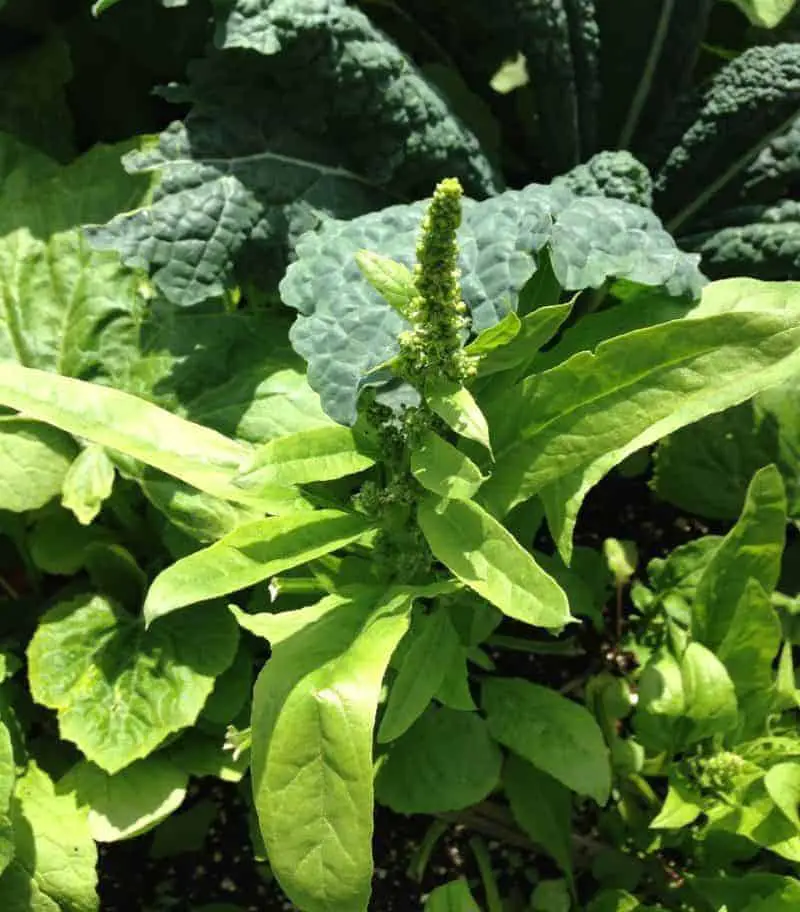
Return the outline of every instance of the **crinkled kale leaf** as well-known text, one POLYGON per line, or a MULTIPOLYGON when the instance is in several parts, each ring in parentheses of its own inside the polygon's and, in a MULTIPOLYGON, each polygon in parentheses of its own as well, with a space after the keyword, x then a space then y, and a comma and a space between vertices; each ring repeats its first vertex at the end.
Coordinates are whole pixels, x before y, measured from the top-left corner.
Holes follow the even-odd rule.
POLYGON ((95 246, 118 249, 127 264, 149 269, 162 293, 176 305, 189 306, 223 293, 237 266, 239 281, 255 281, 279 274, 295 238, 329 215, 348 218, 390 203, 418 197, 443 175, 458 176, 469 193, 481 197, 499 190, 497 179, 475 136, 453 114, 442 97, 424 79, 410 60, 361 13, 339 0, 275 0, 269 3, 240 0, 222 5, 216 40, 221 48, 191 68, 189 86, 170 92, 172 99, 192 105, 186 121, 169 126, 153 149, 127 157, 125 166, 133 173, 161 170, 161 184, 152 205, 89 231, 95 246))
MULTIPOLYGON (((481 202, 465 199, 459 237, 462 296, 470 311, 474 333, 496 324, 508 311, 516 309, 518 293, 537 269, 540 251, 547 247, 556 277, 566 292, 599 287, 609 278, 624 278, 643 285, 665 287, 670 294, 697 296, 702 283, 697 256, 682 253, 651 211, 622 201, 597 197, 577 197, 563 187, 532 185, 520 191, 509 191, 481 202)), ((371 372, 398 352, 397 335, 408 325, 363 278, 354 255, 366 248, 412 266, 416 241, 426 202, 391 207, 347 222, 331 220, 298 241, 296 261, 289 268, 280 288, 283 301, 300 313, 290 333, 293 348, 307 360, 309 383, 320 395, 326 414, 344 425, 355 422, 358 392, 371 372)))

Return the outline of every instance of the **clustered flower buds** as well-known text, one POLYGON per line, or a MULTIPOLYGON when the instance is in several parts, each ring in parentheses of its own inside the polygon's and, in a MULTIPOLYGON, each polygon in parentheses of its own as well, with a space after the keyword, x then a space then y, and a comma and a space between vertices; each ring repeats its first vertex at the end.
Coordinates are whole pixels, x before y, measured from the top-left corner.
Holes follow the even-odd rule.
POLYGON ((462 346, 462 334, 468 325, 467 310, 461 296, 458 248, 456 233, 461 221, 462 187, 457 179, 449 178, 438 183, 423 223, 416 251, 417 260, 414 271, 415 294, 408 315, 413 328, 400 335, 400 354, 397 371, 414 386, 423 389, 426 379, 449 380, 462 383, 475 369, 462 346))

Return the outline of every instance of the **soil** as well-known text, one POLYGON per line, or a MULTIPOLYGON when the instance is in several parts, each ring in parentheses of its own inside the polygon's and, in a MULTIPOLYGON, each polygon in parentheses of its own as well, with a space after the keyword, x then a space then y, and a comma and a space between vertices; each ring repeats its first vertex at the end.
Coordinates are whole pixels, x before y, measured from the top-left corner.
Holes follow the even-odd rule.
MULTIPOLYGON (((239 786, 214 780, 199 780, 192 787, 181 815, 200 805, 213 806, 208 816, 214 816, 203 839, 199 833, 195 849, 170 857, 154 857, 154 836, 149 834, 130 841, 101 847, 100 890, 102 912, 197 912, 232 912, 236 909, 258 912, 281 912, 294 909, 271 877, 267 866, 255 860, 248 829, 248 810, 239 786)), ((409 866, 433 822, 429 816, 401 816, 381 807, 377 808, 374 845, 375 875, 370 909, 382 912, 405 912, 422 908, 426 894, 437 885, 466 876, 479 903, 482 899, 482 885, 470 839, 474 835, 461 826, 451 826, 434 846, 420 882, 409 876, 409 866)), ((615 473, 594 489, 583 508, 575 543, 598 548, 608 536, 636 541, 642 569, 652 557, 663 556, 678 545, 722 528, 685 514, 654 497, 643 477, 627 478, 615 473)), ((603 639, 586 624, 580 642, 585 654, 575 657, 533 655, 499 650, 491 654, 501 674, 525 677, 562 690, 603 665, 603 639)), ((522 910, 537 879, 559 876, 547 858, 483 838, 504 895, 517 894, 522 910)), ((540 539, 536 546, 548 550, 547 539, 540 539)), ((508 634, 522 634, 511 625, 508 634)))

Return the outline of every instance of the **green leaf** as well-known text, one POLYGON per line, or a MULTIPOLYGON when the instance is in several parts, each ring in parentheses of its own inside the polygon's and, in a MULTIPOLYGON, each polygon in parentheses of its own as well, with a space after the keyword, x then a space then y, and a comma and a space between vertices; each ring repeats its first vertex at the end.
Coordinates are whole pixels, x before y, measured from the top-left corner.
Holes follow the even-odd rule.
MULTIPOLYGON (((65 89, 73 77, 70 45, 59 32, 45 32, 36 36, 38 40, 31 42, 12 43, 6 50, 0 63, 0 83, 5 87, 0 103, 0 128, 36 149, 62 160, 70 159, 76 154, 73 118, 65 89)), ((31 27, 37 15, 34 11, 30 19, 26 16, 20 20, 18 28, 24 23, 31 27)))
POLYGON ((766 593, 758 581, 751 577, 734 609, 726 631, 716 653, 725 666, 734 685, 738 701, 743 715, 750 716, 748 728, 755 727, 759 734, 763 728, 772 698, 775 681, 773 670, 773 663, 779 651, 782 638, 782 630, 780 620, 766 593))
POLYGON ((483 706, 492 735, 501 743, 573 791, 591 797, 601 805, 607 801, 611 786, 611 772, 609 754, 600 729, 592 716, 586 709, 553 691, 521 679, 486 679, 483 688, 483 706))
POLYGON ((58 712, 61 737, 78 745, 86 757, 107 772, 114 773, 151 754, 167 736, 196 722, 216 679, 233 661, 237 643, 237 627, 227 610, 208 605, 181 613, 146 632, 142 621, 98 596, 79 596, 56 606, 45 614, 27 650, 32 699, 58 712))
POLYGON ((62 505, 71 511, 82 524, 88 525, 96 518, 105 500, 111 495, 116 468, 102 447, 92 444, 83 450, 69 468, 62 485, 62 505))
POLYGON ((800 519, 800 452, 797 443, 800 439, 800 388, 794 379, 761 392, 751 400, 680 431, 660 443, 656 451, 654 487, 659 496, 682 509, 710 518, 736 520, 740 515, 750 481, 758 469, 771 463, 778 465, 786 487, 789 516, 800 519))
POLYGON ((119 156, 133 145, 98 146, 64 168, 53 162, 45 168, 38 155, 0 134, 0 294, 5 302, 0 323, 0 359, 83 379, 119 379, 136 354, 138 321, 146 301, 140 277, 123 268, 115 255, 92 251, 78 229, 86 220, 109 218, 113 213, 135 207, 147 194, 150 182, 124 173, 119 156), (11 159, 12 170, 5 173, 3 166, 11 159))
POLYGON ((793 762, 775 764, 765 775, 764 782, 767 791, 775 804, 800 833, 800 815, 798 811, 800 807, 800 763, 793 762))
POLYGON ((95 891, 97 851, 89 830, 86 811, 77 807, 73 796, 58 793, 48 775, 31 762, 22 778, 18 779, 12 811, 12 818, 16 843, 16 856, 0 877, 0 904, 5 912, 99 912, 99 901, 95 891))
POLYGON ((667 796, 658 814, 650 823, 650 827, 654 829, 680 829, 687 827, 695 821, 703 811, 705 803, 702 796, 680 772, 676 767, 670 771, 667 796))
POLYGON ((262 637, 274 646, 298 633, 306 627, 318 621, 333 609, 350 603, 352 599, 351 595, 337 594, 329 594, 316 603, 299 609, 279 612, 260 612, 253 614, 246 613, 234 605, 229 607, 241 627, 256 636, 262 637))
POLYGON ((638 684, 638 701, 634 718, 634 728, 642 743, 654 753, 672 749, 675 743, 678 727, 686 709, 687 701, 680 663, 669 652, 658 652, 648 661, 641 673, 638 684))
POLYGON ((532 912, 569 912, 572 907, 572 901, 569 889, 565 881, 560 880, 543 880, 538 883, 531 897, 531 906, 532 912))
POLYGON ((638 563, 638 552, 635 542, 628 540, 620 540, 613 538, 606 538, 603 543, 603 553, 609 568, 615 579, 617 586, 625 586, 634 574, 638 563))
POLYGON ((693 877, 691 881, 693 889, 716 908, 727 907, 730 912, 793 912, 800 900, 800 884, 796 878, 774 874, 752 873, 744 876, 729 876, 717 878, 705 877, 693 877))
POLYGON ((698 583, 692 610, 691 625, 693 638, 716 650, 729 628, 734 614, 750 579, 756 580, 767 596, 771 594, 778 581, 785 540, 785 529, 787 520, 785 491, 780 474, 774 465, 761 470, 753 477, 740 518, 711 557, 698 583))
POLYGON ((456 500, 469 500, 476 492, 485 479, 477 465, 468 457, 435 433, 429 431, 411 453, 410 466, 412 474, 423 487, 436 494, 456 500))
POLYGON ((604 890, 597 894, 587 907, 586 912, 659 912, 654 907, 646 906, 628 892, 621 890, 604 890))
POLYGON ((375 459, 359 451, 357 439, 349 428, 335 427, 316 428, 277 438, 257 449, 252 460, 234 479, 234 483, 248 490, 258 491, 261 487, 302 484, 311 482, 332 480, 363 471, 373 465, 375 459))
POLYGON ((356 253, 355 258, 361 272, 373 288, 403 317, 408 318, 411 302, 417 293, 415 285, 413 272, 403 264, 377 253, 367 250, 361 250, 356 253))
POLYGON ((386 707, 378 730, 377 743, 387 743, 400 737, 426 709, 441 685, 450 664, 461 651, 461 643, 446 607, 440 606, 429 615, 423 615, 413 624, 405 639, 411 638, 396 677, 392 683, 386 707))
POLYGON ((269 518, 248 523, 236 529, 209 547, 183 558, 160 573, 151 585, 144 604, 144 615, 148 624, 165 615, 197 602, 215 598, 253 585, 279 573, 346 546, 369 531, 369 524, 362 516, 334 510, 320 510, 269 518))
MULTIPOLYGON (((125 161, 133 173, 161 171, 162 179, 154 204, 147 209, 120 216, 94 233, 95 243, 120 250, 126 262, 149 267, 156 284, 173 304, 185 307, 220 295, 232 281, 234 269, 250 283, 276 276, 284 261, 286 247, 330 214, 346 219, 400 199, 413 199, 428 191, 444 173, 461 179, 467 191, 484 197, 497 191, 495 175, 477 140, 406 55, 359 10, 339 2, 321 8, 305 0, 283 7, 266 4, 218 4, 216 50, 192 67, 189 84, 181 86, 180 97, 191 108, 183 123, 173 123, 160 135, 157 146, 125 161), (366 85, 381 85, 381 92, 371 92, 366 85), (304 79, 285 79, 288 71, 304 79), (320 35, 336 37, 320 43, 320 35)), ((362 279, 353 255, 364 243, 351 250, 347 266, 362 279)))
POLYGON ((148 831, 160 823, 182 804, 187 792, 188 775, 159 753, 132 764, 111 776, 90 762, 83 761, 71 769, 59 783, 59 793, 73 792, 78 807, 88 807, 88 822, 92 838, 98 842, 114 842, 132 838, 148 831))
POLYGON ((777 806, 766 787, 764 778, 760 776, 754 780, 750 777, 735 793, 732 801, 721 801, 706 811, 709 828, 735 834, 749 840, 753 843, 794 862, 800 862, 800 834, 795 824, 786 815, 783 809, 777 806))
POLYGON ((120 0, 95 0, 92 6, 92 14, 96 17, 117 4, 120 0))
POLYGON ((373 784, 372 754, 373 730, 382 681, 390 656, 407 629, 414 590, 389 590, 376 604, 366 598, 338 608, 277 646, 255 685, 253 713, 253 786, 256 808, 272 870, 291 901, 310 912, 353 912, 367 909, 372 874, 373 784))
POLYGON ((0 509, 16 512, 23 512, 39 509, 59 494, 77 450, 73 441, 59 430, 40 423, 22 418, 0 417, 0 509))
MULTIPOLYGON (((522 190, 508 191, 477 203, 464 199, 462 221, 458 234, 462 296, 471 313, 473 330, 476 334, 496 324, 511 310, 516 310, 520 290, 541 265, 547 246, 557 280, 566 291, 601 286, 609 276, 624 276, 647 285, 667 285, 670 294, 696 296, 702 283, 694 260, 679 252, 652 212, 614 200, 577 198, 564 189, 532 185, 522 190)), ((392 207, 347 221, 325 221, 317 232, 306 234, 296 246, 297 259, 291 264, 280 287, 282 300, 300 313, 290 335, 294 349, 308 361, 310 386, 319 392, 326 413, 342 424, 352 424, 356 417, 356 402, 364 378, 398 353, 397 337, 405 322, 364 279, 353 262, 357 251, 366 247, 411 267, 425 202, 392 207)))
MULTIPOLYGON (((479 378, 513 370, 513 377, 517 378, 526 376, 540 348, 552 338, 571 313, 572 303, 542 307, 524 316, 519 322, 519 330, 507 344, 493 349, 481 358, 477 372, 479 378)), ((502 376, 495 381, 500 384, 509 382, 509 376, 502 376)), ((470 353, 475 343, 466 348, 470 353)))
POLYGON ((725 667, 715 655, 700 643, 691 642, 680 659, 681 674, 685 701, 684 718, 681 728, 680 742, 685 746, 712 736, 730 731, 737 723, 738 709, 735 689, 725 667))
POLYGON ((480 376, 483 372, 483 366, 488 356, 500 349, 505 347, 517 336, 522 326, 522 322, 515 312, 510 311, 494 325, 487 328, 480 332, 475 339, 465 347, 468 354, 479 359, 478 364, 478 372, 480 376))
POLYGON ((437 887, 430 893, 425 903, 425 912, 480 912, 480 908, 475 901, 467 883, 463 878, 437 887))
POLYGON ((559 629, 572 620, 566 596, 554 580, 540 568, 532 557, 501 524, 479 506, 469 501, 427 498, 419 504, 418 521, 435 557, 447 566, 456 577, 508 616, 536 626, 559 629))
POLYGON ((741 9, 754 25, 764 28, 775 28, 788 14, 794 7, 797 0, 729 0, 741 9))
POLYGON ((514 818, 533 841, 544 849, 556 862, 569 881, 573 883, 572 840, 571 815, 572 811, 571 793, 560 782, 515 754, 510 754, 506 761, 503 774, 503 784, 514 818))
POLYGON ((151 404, 121 391, 9 363, 0 363, 0 403, 99 445, 141 461, 213 495, 244 503, 260 501, 230 482, 251 454, 249 448, 200 425, 196 425, 151 404))
POLYGON ((762 389, 793 374, 798 369, 800 334, 800 286, 764 284, 764 295, 754 297, 750 313, 735 306, 741 291, 735 281, 726 283, 691 320, 676 320, 602 342, 594 352, 580 352, 547 372, 530 377, 486 407, 495 446, 496 463, 492 477, 482 487, 481 498, 497 516, 537 493, 545 502, 549 523, 565 558, 570 552, 573 525, 584 496, 602 476, 632 453, 687 424, 746 399, 762 389))
POLYGON ((6 724, 0 719, 0 876, 13 858, 15 849, 13 829, 9 815, 16 777, 16 773, 12 741, 6 724))
POLYGON ((486 419, 469 391, 453 383, 438 383, 425 391, 426 404, 454 431, 461 436, 475 441, 483 446, 492 454, 489 431, 486 419))
POLYGON ((498 785, 503 756, 492 738, 485 722, 477 713, 430 707, 391 747, 379 769, 376 782, 376 795, 379 802, 399 813, 441 813, 459 810, 478 803, 487 797, 498 785))

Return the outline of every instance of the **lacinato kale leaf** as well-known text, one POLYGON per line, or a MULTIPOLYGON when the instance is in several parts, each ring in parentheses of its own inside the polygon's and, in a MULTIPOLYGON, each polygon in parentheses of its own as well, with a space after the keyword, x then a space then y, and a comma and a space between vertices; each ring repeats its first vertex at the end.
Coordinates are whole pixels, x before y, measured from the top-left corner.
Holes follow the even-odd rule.
MULTIPOLYGON (((519 292, 538 267, 540 251, 547 247, 556 279, 565 291, 599 288, 610 277, 625 278, 644 285, 664 286, 670 294, 696 296, 703 282, 694 256, 680 252, 652 211, 620 201, 598 197, 577 197, 563 187, 532 185, 520 191, 508 191, 483 202, 464 200, 462 223, 458 233, 462 292, 476 333, 496 324, 506 313, 516 309, 519 292)), ((317 233, 308 233, 296 246, 297 259, 289 268, 280 288, 283 301, 300 312, 290 334, 293 347, 307 360, 309 384, 320 394, 324 410, 335 420, 349 425, 355 421, 358 393, 371 371, 398 353, 396 337, 405 322, 368 283, 359 270, 355 256, 360 249, 368 249, 412 266, 417 235, 425 203, 391 207, 347 222, 328 220, 317 233)))
POLYGON ((742 207, 725 213, 720 219, 722 227, 709 229, 681 238, 682 245, 701 254, 704 267, 713 278, 726 278, 744 274, 766 280, 781 280, 792 279, 800 275, 800 203, 786 198, 775 205, 742 207))
POLYGON ((684 127, 656 177, 656 207, 668 217, 668 226, 674 229, 682 225, 732 182, 771 139, 786 129, 796 117, 800 103, 800 44, 786 44, 750 48, 721 69, 698 98, 693 111, 681 114, 684 127))
POLYGON ((147 267, 164 295, 174 303, 185 307, 223 293, 235 267, 254 280, 279 276, 294 239, 330 214, 346 219, 394 201, 418 197, 444 174, 457 175, 469 192, 479 197, 495 193, 500 185, 476 138, 451 112, 443 99, 423 78, 411 61, 358 11, 337 0, 277 0, 271 4, 236 2, 220 20, 218 36, 223 48, 191 67, 189 85, 170 96, 192 106, 186 119, 163 132, 156 147, 126 159, 126 168, 135 173, 160 170, 162 180, 153 205, 89 232, 95 246, 120 250, 126 264, 147 267))

